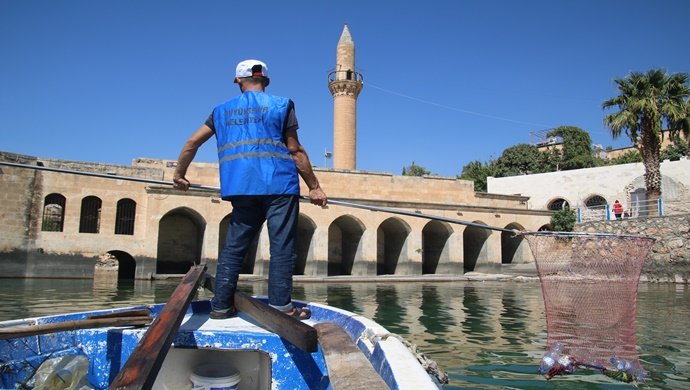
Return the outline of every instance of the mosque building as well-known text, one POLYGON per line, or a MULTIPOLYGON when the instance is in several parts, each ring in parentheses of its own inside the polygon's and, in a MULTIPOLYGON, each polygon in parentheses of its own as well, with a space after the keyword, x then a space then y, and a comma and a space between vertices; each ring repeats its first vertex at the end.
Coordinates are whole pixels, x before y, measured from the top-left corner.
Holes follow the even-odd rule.
MULTIPOLYGON (((328 87, 333 97, 333 169, 315 168, 315 173, 329 197, 365 206, 357 208, 331 204, 324 208, 305 203, 300 206, 297 257, 294 271, 297 278, 337 276, 368 277, 443 275, 458 276, 470 271, 505 272, 523 265, 533 267, 533 259, 525 241, 509 232, 484 229, 481 225, 518 230, 539 230, 549 223, 551 211, 527 209, 529 197, 475 192, 472 182, 451 177, 428 176, 418 177, 360 170, 356 165, 357 128, 356 101, 363 88, 363 75, 355 68, 355 44, 349 29, 345 25, 337 45, 336 65, 328 78, 328 87), (405 215, 376 211, 372 207, 405 211, 405 215), (449 221, 467 221, 469 225, 449 221), (431 219, 418 216, 439 216, 431 219)), ((231 203, 222 201, 214 188, 196 188, 183 193, 161 182, 171 182, 177 161, 137 158, 128 166, 60 160, 0 152, 0 160, 14 165, 0 165, 0 183, 3 189, 0 211, 3 223, 0 227, 0 277, 42 278, 46 277, 91 278, 110 262, 121 279, 146 279, 184 273, 194 264, 206 263, 212 273, 224 240, 232 211, 231 203), (64 171, 96 172, 100 177, 70 173, 64 171), (46 169, 23 169, 18 163, 46 169)), ((247 254, 242 275, 267 276, 270 256, 268 234, 264 225, 247 254)), ((186 175, 204 187, 218 186, 218 165, 214 163, 192 163, 186 175)), ((302 182, 301 194, 309 193, 302 182)))

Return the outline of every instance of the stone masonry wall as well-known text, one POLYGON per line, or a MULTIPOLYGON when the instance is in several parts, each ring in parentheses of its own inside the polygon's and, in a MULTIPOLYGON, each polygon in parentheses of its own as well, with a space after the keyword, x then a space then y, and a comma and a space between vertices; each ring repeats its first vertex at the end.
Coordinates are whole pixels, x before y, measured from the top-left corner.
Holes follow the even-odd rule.
MULTIPOLYGON (((92 277, 96 263, 104 254, 124 253, 136 262, 135 278, 149 278, 171 256, 160 247, 182 248, 171 243, 179 241, 182 246, 194 244, 198 250, 177 251, 198 261, 206 261, 212 271, 224 238, 224 229, 232 209, 228 202, 222 202, 215 190, 199 189, 182 192, 158 181, 171 181, 175 161, 136 159, 131 167, 106 164, 47 159, 0 152, 0 160, 63 170, 95 172, 115 176, 109 178, 0 166, 0 184, 4 190, 0 195, 0 277, 92 277), (45 198, 53 192, 65 197, 63 231, 42 231, 41 223, 45 198), (101 200, 98 233, 80 232, 81 204, 86 196, 94 196, 101 200), (121 199, 130 199, 137 205, 133 235, 116 234, 117 204, 121 199), (198 229, 196 234, 168 234, 166 230, 179 225, 174 217, 181 215, 198 229), (124 180, 118 176, 155 179, 155 183, 124 180)), ((361 232, 353 251, 353 275, 376 275, 378 259, 383 257, 386 249, 378 243, 403 231, 406 238, 399 246, 400 253, 394 271, 400 275, 422 275, 425 244, 438 239, 439 263, 435 273, 463 274, 466 246, 476 270, 495 269, 502 265, 502 234, 479 235, 462 224, 433 221, 415 216, 399 215, 333 204, 323 208, 305 203, 299 208, 303 227, 305 275, 327 275, 329 259, 338 258, 338 234, 352 225, 361 232)), ((317 176, 330 197, 371 206, 383 207, 500 227, 535 230, 548 223, 551 212, 528 210, 526 196, 475 193, 470 181, 441 177, 409 177, 375 172, 317 170, 317 176)), ((212 163, 193 163, 186 176, 194 182, 214 187, 218 185, 218 166, 212 163)), ((267 231, 260 232, 254 274, 265 275, 270 255, 267 231)), ((514 261, 531 262, 530 254, 515 249, 514 261)))
POLYGON ((619 234, 645 235, 656 239, 643 270, 643 277, 651 281, 670 281, 688 283, 690 276, 690 214, 680 215, 608 221, 591 222, 575 226, 577 231, 619 234))

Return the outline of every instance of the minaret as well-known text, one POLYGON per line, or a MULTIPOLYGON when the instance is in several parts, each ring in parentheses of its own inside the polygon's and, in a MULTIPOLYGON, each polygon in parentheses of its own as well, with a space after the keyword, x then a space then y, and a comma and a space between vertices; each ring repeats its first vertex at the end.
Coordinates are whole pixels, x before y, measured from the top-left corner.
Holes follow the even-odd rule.
POLYGON ((345 25, 337 46, 336 67, 329 75, 329 89, 334 99, 334 141, 333 149, 334 159, 334 169, 356 170, 356 105, 358 96, 363 86, 363 76, 355 70, 355 46, 347 25, 345 25))

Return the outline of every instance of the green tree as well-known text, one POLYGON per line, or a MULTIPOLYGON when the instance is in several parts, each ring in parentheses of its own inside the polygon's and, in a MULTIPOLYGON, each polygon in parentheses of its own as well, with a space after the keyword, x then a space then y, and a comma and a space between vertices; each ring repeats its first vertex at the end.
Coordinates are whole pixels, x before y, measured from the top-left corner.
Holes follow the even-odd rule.
POLYGON ((572 126, 561 126, 550 131, 547 135, 549 137, 559 137, 563 140, 558 169, 563 170, 568 170, 593 167, 595 164, 591 146, 592 141, 590 136, 587 132, 580 128, 572 126))
POLYGON ((561 155, 559 150, 555 149, 545 151, 541 152, 540 161, 539 168, 540 166, 540 172, 554 172, 560 170, 561 159, 561 155))
POLYGON ((515 176, 536 173, 544 172, 544 157, 534 145, 524 144, 518 144, 504 150, 502 154, 496 161, 496 171, 497 177, 515 176))
POLYGON ((411 165, 406 167, 403 167, 402 175, 409 176, 422 176, 431 174, 431 172, 425 168, 421 166, 415 164, 414 160, 411 165))
POLYGON ((576 214, 574 210, 569 208, 570 207, 566 207, 560 210, 559 210, 552 214, 551 221, 551 225, 554 231, 559 231, 568 232, 573 231, 576 221, 576 214))
POLYGON ((668 147, 661 152, 661 159, 662 161, 667 159, 673 161, 678 161, 681 157, 690 155, 690 148, 689 143, 685 141, 678 136, 673 137, 673 144, 668 147))
POLYGON ((474 182, 474 190, 478 192, 487 192, 487 176, 496 176, 496 169, 494 161, 490 161, 487 163, 483 163, 477 160, 476 160, 469 163, 463 167, 461 174, 458 178, 466 180, 470 180, 474 182))
POLYGON ((646 73, 634 72, 625 78, 618 78, 614 80, 617 85, 619 95, 603 102, 603 109, 617 108, 619 110, 605 116, 604 124, 609 127, 614 140, 624 132, 636 146, 642 158, 645 169, 646 198, 651 201, 658 199, 661 195, 660 153, 661 151, 662 123, 665 122, 672 137, 680 131, 687 134, 690 129, 690 106, 687 99, 690 94, 687 73, 667 74, 665 70, 653 69, 646 73))
POLYGON ((631 163, 642 162, 642 158, 637 150, 631 150, 619 156, 608 161, 608 165, 613 165, 626 164, 631 163))

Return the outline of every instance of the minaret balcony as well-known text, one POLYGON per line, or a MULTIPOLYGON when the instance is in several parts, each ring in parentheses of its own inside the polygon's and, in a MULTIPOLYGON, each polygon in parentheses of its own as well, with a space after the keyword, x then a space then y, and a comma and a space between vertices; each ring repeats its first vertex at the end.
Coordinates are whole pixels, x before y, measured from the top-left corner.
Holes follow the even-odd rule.
POLYGON ((363 83, 363 78, 362 74, 354 70, 331 70, 328 75, 329 83, 336 81, 354 81, 359 83, 363 83))

